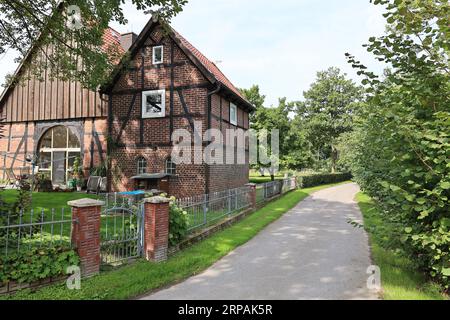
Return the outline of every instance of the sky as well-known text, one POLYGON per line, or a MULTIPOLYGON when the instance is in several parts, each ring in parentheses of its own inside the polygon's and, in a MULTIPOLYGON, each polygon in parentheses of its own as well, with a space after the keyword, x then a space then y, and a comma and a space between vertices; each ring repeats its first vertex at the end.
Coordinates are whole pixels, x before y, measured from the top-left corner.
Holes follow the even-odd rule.
MULTIPOLYGON (((382 16, 382 7, 373 5, 367 0, 189 0, 183 11, 172 20, 172 26, 211 60, 216 63, 228 78, 239 88, 248 88, 255 84, 259 84, 261 92, 266 96, 266 106, 277 105, 278 98, 285 97, 289 100, 301 100, 303 92, 307 90, 315 79, 317 72, 332 66, 338 67, 357 83, 361 80, 346 61, 344 54, 348 52, 354 55, 372 71, 381 72, 383 68, 362 46, 372 36, 382 35, 385 28, 385 20, 382 16)), ((121 33, 132 31, 138 34, 148 21, 149 16, 136 10, 129 2, 124 7, 124 12, 129 22, 126 26, 114 22, 110 25, 121 33)), ((14 62, 15 53, 9 50, 6 54, 0 55, 0 83, 4 82, 6 74, 14 72, 17 66, 14 62)))

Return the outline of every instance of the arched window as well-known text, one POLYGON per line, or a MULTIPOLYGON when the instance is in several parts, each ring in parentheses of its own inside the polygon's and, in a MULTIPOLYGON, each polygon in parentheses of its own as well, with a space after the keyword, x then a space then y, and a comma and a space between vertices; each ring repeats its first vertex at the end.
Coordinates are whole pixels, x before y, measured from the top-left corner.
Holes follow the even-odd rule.
POLYGON ((165 173, 173 175, 177 174, 176 173, 176 164, 171 160, 173 159, 169 158, 166 160, 165 169, 165 173))
POLYGON ((81 148, 79 139, 68 127, 62 126, 56 126, 47 130, 42 137, 38 145, 37 151, 39 155, 38 167, 40 172, 47 176, 56 185, 62 185, 71 179, 73 166, 75 159, 81 157, 81 148))
POLYGON ((137 161, 137 173, 138 175, 142 174, 146 174, 147 172, 147 160, 145 158, 141 157, 139 157, 137 161))

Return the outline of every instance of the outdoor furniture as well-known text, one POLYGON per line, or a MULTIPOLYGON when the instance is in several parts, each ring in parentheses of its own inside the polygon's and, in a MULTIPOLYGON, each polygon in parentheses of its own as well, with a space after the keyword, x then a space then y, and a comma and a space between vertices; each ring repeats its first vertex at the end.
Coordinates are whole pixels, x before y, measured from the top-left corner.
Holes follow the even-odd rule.
POLYGON ((18 180, 15 174, 13 169, 11 168, 9 168, 5 170, 6 175, 8 183, 6 183, 10 185, 14 188, 18 188, 19 181, 18 180))
POLYGON ((99 184, 99 192, 106 193, 107 193, 107 179, 106 177, 102 177, 99 184))
POLYGON ((87 188, 86 192, 89 194, 91 192, 98 194, 100 182, 101 182, 102 177, 96 176, 90 176, 87 183, 87 188))
POLYGON ((87 188, 86 192, 89 194, 91 192, 98 194, 101 193, 99 192, 106 193, 107 191, 107 179, 106 177, 94 176, 90 176, 87 183, 87 188))

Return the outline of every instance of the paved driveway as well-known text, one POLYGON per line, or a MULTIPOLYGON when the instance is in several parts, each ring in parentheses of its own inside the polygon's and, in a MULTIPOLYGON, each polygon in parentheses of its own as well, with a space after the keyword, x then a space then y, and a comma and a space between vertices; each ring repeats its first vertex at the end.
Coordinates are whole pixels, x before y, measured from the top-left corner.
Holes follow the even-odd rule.
POLYGON ((246 244, 238 248, 212 266, 204 272, 170 288, 155 293, 143 299, 173 299, 180 300, 187 299, 226 300, 241 299, 246 300, 283 299, 376 299, 378 294, 366 288, 367 275, 366 270, 371 264, 367 234, 362 230, 349 225, 348 220, 362 221, 362 217, 354 198, 359 189, 356 184, 346 184, 317 192, 303 201, 277 221, 270 225, 246 244))

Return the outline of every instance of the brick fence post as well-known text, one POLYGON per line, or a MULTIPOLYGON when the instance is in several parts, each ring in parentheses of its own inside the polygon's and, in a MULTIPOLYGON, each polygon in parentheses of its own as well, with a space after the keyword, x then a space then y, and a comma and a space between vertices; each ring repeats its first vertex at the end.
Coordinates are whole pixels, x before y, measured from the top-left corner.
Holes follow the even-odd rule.
POLYGON ((145 199, 144 210, 145 217, 144 218, 144 252, 145 258, 149 261, 161 262, 167 260, 168 253, 169 233, 169 206, 170 200, 164 197, 157 196, 155 197, 145 199))
POLYGON ((250 197, 251 205, 253 209, 256 209, 257 205, 256 196, 256 189, 257 185, 253 183, 249 183, 245 185, 250 188, 250 197))
POLYGON ((75 222, 72 222, 72 244, 75 248, 80 260, 82 277, 88 277, 98 274, 100 270, 100 236, 101 214, 101 207, 106 203, 88 198, 68 202, 68 205, 72 207, 72 218, 75 222))

